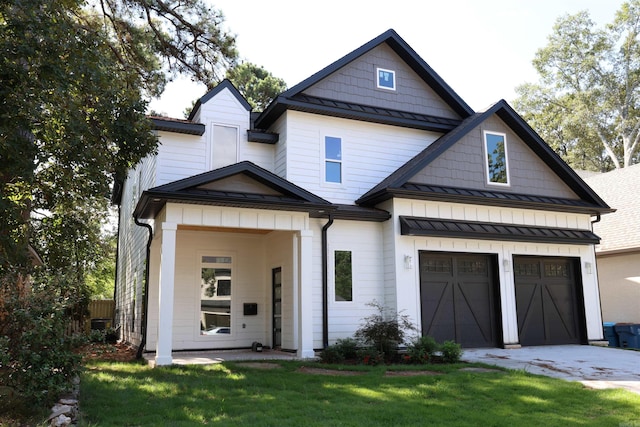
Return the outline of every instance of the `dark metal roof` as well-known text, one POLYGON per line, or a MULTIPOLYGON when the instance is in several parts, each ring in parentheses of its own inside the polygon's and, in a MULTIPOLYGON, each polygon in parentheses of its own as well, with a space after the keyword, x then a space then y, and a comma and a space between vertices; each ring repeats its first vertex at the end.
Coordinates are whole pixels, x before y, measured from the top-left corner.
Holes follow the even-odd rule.
POLYGON ((549 210, 554 211, 582 213, 608 212, 597 205, 585 201, 581 199, 572 199, 495 191, 460 188, 407 182, 399 188, 388 189, 388 194, 392 196, 415 199, 495 206, 505 206, 517 208, 549 210))
MULTIPOLYGON (((373 208, 369 208, 352 205, 335 204, 335 210, 329 211, 334 219, 353 220, 379 222, 383 222, 391 218, 391 214, 384 210, 373 208)), ((329 217, 328 213, 321 217, 329 217)))
POLYGON ((293 110, 370 122, 393 125, 438 132, 448 132, 460 124, 461 120, 445 118, 378 107, 364 105, 298 94, 291 98, 282 98, 282 106, 293 110))
POLYGON ((494 240, 528 242, 558 243, 575 244, 599 244, 600 238, 589 230, 540 227, 482 222, 447 220, 414 217, 400 216, 401 234, 416 236, 431 236, 488 240, 494 240))
POLYGON ((244 161, 239 163, 176 181, 144 191, 138 203, 134 212, 135 217, 146 219, 153 219, 168 201, 176 201, 182 203, 191 203, 284 210, 307 211, 320 211, 331 210, 333 205, 324 199, 250 162, 244 161), (225 191, 207 190, 197 187, 238 174, 243 174, 276 191, 279 195, 250 194, 225 191))
POLYGON ((188 120, 193 120, 194 117, 201 105, 205 103, 212 98, 225 89, 229 89, 234 96, 247 111, 251 111, 251 106, 248 102, 242 95, 239 91, 228 79, 225 79, 221 82, 199 99, 197 100, 195 105, 194 105, 188 118, 188 120))
MULTIPOLYGON (((393 197, 401 192, 409 180, 462 138, 494 114, 499 116, 541 160, 557 174, 585 204, 593 207, 592 213, 610 212, 611 208, 569 167, 505 101, 501 100, 484 112, 475 114, 463 120, 459 126, 434 142, 358 199, 355 203, 366 206, 373 206, 382 201, 393 197)), ((413 195, 417 195, 417 191, 413 191, 413 195)), ((548 206, 554 206, 553 202, 548 206)))
POLYGON ((204 134, 205 130, 205 125, 203 124, 191 122, 190 120, 182 120, 170 118, 158 117, 149 117, 153 124, 152 128, 155 130, 186 134, 196 135, 200 136, 204 134))
POLYGON ((255 129, 251 129, 247 131, 247 133, 249 142, 254 142, 268 144, 272 145, 277 143, 279 139, 279 134, 275 133, 267 132, 260 130, 255 129))
POLYGON ((256 121, 256 127, 266 129, 285 111, 289 108, 295 97, 307 89, 351 62, 380 45, 385 43, 419 76, 445 101, 459 116, 464 118, 472 115, 473 111, 433 69, 394 31, 390 29, 367 43, 338 60, 278 96, 265 110, 256 121))

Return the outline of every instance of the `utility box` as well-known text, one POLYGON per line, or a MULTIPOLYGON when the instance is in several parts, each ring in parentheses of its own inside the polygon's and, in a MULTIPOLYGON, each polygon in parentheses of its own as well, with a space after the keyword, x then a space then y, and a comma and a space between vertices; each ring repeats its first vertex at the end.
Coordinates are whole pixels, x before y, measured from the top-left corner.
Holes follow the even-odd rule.
POLYGON ((640 349, 640 324, 622 323, 617 323, 615 326, 615 330, 618 336, 620 347, 625 348, 629 348, 640 349))

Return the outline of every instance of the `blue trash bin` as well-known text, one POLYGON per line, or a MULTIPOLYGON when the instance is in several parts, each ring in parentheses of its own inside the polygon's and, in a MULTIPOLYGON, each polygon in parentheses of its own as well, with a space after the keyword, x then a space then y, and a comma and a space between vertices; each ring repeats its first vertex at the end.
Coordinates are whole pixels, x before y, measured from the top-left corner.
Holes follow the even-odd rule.
POLYGON ((640 349, 640 324, 622 323, 617 323, 615 326, 615 330, 618 336, 620 347, 625 348, 629 348, 640 349))
POLYGON ((620 347, 618 336, 615 330, 616 322, 604 322, 603 325, 604 337, 609 343, 609 347, 620 347))

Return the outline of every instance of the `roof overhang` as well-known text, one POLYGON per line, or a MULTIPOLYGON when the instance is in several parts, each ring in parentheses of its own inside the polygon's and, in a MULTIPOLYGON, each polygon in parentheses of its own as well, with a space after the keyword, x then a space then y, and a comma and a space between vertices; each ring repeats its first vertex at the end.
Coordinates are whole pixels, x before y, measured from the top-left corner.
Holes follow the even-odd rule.
POLYGON ((446 220, 431 218, 400 216, 401 234, 411 236, 424 236, 458 238, 481 240, 491 240, 546 243, 567 244, 599 244, 600 238, 589 230, 577 229, 556 228, 509 224, 482 222, 468 221, 446 220))
POLYGON ((205 130, 205 125, 200 123, 195 123, 190 121, 156 117, 149 117, 153 124, 152 128, 153 130, 162 131, 200 136, 204 134, 205 130))

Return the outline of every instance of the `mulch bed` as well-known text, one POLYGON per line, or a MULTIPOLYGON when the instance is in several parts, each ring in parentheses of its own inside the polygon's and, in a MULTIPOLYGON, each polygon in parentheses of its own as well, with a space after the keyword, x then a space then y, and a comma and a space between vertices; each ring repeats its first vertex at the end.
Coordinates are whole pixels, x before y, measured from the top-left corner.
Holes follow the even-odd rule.
POLYGON ((440 372, 424 370, 408 370, 406 371, 386 371, 385 374, 386 377, 395 377, 416 376, 431 376, 442 375, 445 373, 440 372))
POLYGON ((309 374, 323 375, 342 376, 353 376, 362 375, 366 373, 359 371, 341 370, 329 369, 306 367, 302 366, 295 371, 297 372, 309 374))
POLYGON ((136 350, 128 345, 121 343, 114 344, 94 343, 90 343, 80 348, 78 352, 82 355, 83 361, 85 363, 91 361, 122 362, 131 362, 136 360, 136 350))

